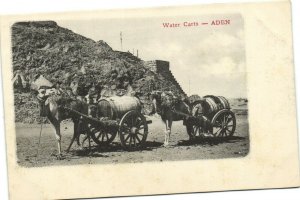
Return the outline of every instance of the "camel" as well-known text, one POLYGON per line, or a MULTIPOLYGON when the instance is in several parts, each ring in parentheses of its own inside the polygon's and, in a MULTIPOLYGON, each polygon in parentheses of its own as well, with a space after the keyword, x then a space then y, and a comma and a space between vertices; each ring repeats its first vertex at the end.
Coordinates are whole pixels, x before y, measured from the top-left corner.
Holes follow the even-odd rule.
MULTIPOLYGON (((79 116, 63 108, 63 106, 81 113, 88 115, 88 105, 86 102, 78 100, 79 99, 66 98, 56 95, 57 90, 53 89, 40 89, 37 96, 40 101, 40 105, 42 110, 40 115, 47 117, 50 122, 53 126, 55 130, 55 135, 57 142, 58 148, 58 152, 57 159, 62 159, 61 143, 61 139, 60 124, 63 120, 68 119, 72 119, 74 126, 74 133, 70 144, 66 151, 69 152, 70 149, 75 139, 76 139, 79 146, 82 146, 79 141, 80 133, 83 130, 87 130, 86 124, 82 122, 79 116)), ((90 147, 90 142, 89 145, 90 147)))
MULTIPOLYGON (((165 147, 169 146, 169 139, 170 141, 172 122, 175 121, 183 121, 184 125, 186 125, 187 129, 188 130, 192 128, 188 120, 188 116, 190 116, 190 108, 186 103, 181 100, 176 101, 176 99, 172 93, 168 92, 155 91, 150 94, 150 99, 152 100, 153 110, 151 114, 158 113, 161 117, 161 118, 165 124, 165 138, 163 146, 165 147)), ((192 139, 192 135, 189 134, 189 138, 192 139)), ((186 132, 190 133, 190 130, 186 132)))

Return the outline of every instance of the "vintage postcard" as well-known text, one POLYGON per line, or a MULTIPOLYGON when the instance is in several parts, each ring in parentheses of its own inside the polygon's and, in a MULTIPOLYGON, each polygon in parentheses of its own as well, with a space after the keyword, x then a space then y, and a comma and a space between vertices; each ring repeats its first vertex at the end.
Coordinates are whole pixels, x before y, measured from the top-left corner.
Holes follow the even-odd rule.
POLYGON ((9 185, 11 199, 49 199, 84 198, 232 190, 295 187, 300 185, 298 151, 290 4, 289 0, 259 3, 228 4, 142 9, 6 16, 1 17, 1 49, 4 96, 9 185))

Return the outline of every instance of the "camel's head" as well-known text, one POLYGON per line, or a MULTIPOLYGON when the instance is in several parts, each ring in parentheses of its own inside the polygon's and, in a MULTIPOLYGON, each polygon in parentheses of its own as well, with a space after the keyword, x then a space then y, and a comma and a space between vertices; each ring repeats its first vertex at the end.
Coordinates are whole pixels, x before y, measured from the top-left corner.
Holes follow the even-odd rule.
POLYGON ((163 92, 161 96, 161 106, 164 108, 170 108, 174 107, 176 99, 176 98, 172 92, 163 92))
POLYGON ((44 100, 44 101, 50 96, 54 94, 56 94, 56 92, 57 92, 55 88, 47 88, 41 87, 41 88, 37 90, 37 98, 40 100, 44 100))
POLYGON ((176 99, 172 92, 171 92, 153 91, 150 95, 150 100, 152 101, 153 109, 151 113, 157 113, 159 114, 162 110, 171 109, 174 107, 176 99))

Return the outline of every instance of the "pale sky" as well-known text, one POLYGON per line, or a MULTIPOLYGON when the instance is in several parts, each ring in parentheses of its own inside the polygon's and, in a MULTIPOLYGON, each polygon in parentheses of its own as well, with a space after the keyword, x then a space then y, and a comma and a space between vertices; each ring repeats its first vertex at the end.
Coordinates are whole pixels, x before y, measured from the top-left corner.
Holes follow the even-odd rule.
POLYGON ((211 94, 216 95, 221 95, 227 97, 247 97, 246 78, 245 51, 244 39, 243 20, 239 14, 233 14, 231 15, 203 15, 182 17, 178 18, 174 17, 158 18, 120 19, 100 19, 76 21, 57 21, 58 25, 69 29, 76 33, 92 39, 96 41, 103 40, 109 44, 115 50, 121 50, 120 39, 120 33, 122 30, 123 40, 123 51, 128 51, 139 50, 139 57, 144 60, 165 60, 170 62, 170 68, 173 74, 184 90, 188 95, 195 94, 202 96, 211 94), (230 25, 217 26, 205 25, 190 27, 183 27, 183 22, 206 22, 210 24, 212 20, 219 20, 221 19, 230 19, 230 25), (180 27, 176 28, 163 28, 162 23, 181 23, 180 27))

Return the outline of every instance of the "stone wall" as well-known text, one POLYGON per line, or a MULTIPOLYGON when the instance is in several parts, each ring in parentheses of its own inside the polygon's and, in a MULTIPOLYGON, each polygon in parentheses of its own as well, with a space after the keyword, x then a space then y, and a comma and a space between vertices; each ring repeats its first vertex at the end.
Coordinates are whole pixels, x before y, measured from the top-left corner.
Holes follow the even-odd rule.
POLYGON ((156 73, 158 73, 162 75, 166 78, 173 82, 176 87, 185 95, 187 94, 183 91, 183 90, 179 83, 178 83, 176 79, 172 73, 170 69, 170 65, 168 61, 158 60, 153 60, 149 61, 145 61, 145 65, 152 71, 156 73))

